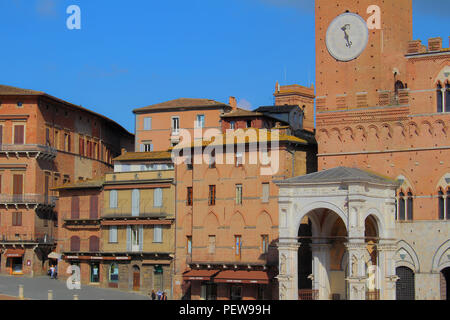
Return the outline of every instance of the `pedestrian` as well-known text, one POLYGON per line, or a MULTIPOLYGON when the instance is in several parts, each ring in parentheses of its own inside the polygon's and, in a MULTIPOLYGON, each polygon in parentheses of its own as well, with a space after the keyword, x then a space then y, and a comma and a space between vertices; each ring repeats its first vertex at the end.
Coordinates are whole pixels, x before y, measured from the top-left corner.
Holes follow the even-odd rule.
POLYGON ((57 279, 58 273, 57 265, 55 265, 54 268, 54 279, 57 279))
POLYGON ((162 294, 161 290, 158 290, 157 293, 158 300, 161 300, 162 296, 162 294))
POLYGON ((161 300, 167 300, 167 297, 166 292, 163 292, 163 294, 161 300))
POLYGON ((54 278, 55 269, 53 265, 50 267, 51 280, 52 279, 54 278))
POLYGON ((151 300, 156 300, 156 295, 154 290, 152 290, 151 295, 151 300))

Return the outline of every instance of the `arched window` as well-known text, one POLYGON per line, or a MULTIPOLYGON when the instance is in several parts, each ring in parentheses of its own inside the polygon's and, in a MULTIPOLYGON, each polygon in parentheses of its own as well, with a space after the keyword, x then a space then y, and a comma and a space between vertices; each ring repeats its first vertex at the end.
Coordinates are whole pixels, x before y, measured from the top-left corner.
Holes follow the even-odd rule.
POLYGON ((117 283, 119 280, 119 271, 118 264, 116 263, 112 263, 110 267, 109 274, 109 282, 113 283, 117 283))
POLYGON ((445 93, 445 112, 450 112, 450 83, 447 83, 445 87, 446 88, 445 93))
POLYGON ((99 250, 99 242, 100 242, 98 237, 96 236, 91 236, 89 239, 89 251, 92 252, 98 252, 99 250))
POLYGON ((72 236, 70 239, 70 251, 73 252, 79 252, 80 250, 80 238, 77 236, 72 236))
POLYGON ((402 191, 399 193, 398 206, 398 220, 403 221, 405 220, 405 211, 406 207, 405 202, 405 195, 402 191))
POLYGON ((443 92, 441 84, 438 84, 437 87, 437 112, 439 113, 443 112, 444 98, 443 92))
POLYGON ((450 188, 447 189, 446 204, 446 219, 449 220, 450 220, 450 188))
POLYGON ((407 220, 412 221, 413 219, 413 196, 411 192, 408 192, 407 207, 407 220))
POLYGON ((444 194, 441 188, 438 193, 438 211, 440 221, 445 219, 445 201, 444 194))

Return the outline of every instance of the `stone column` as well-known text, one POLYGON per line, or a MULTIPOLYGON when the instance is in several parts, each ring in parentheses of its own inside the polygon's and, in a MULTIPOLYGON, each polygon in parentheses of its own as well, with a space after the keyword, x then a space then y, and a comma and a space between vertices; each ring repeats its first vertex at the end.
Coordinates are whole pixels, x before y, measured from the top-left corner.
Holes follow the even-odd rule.
POLYGON ((279 274, 276 278, 278 279, 279 287, 279 300, 298 300, 298 251, 300 244, 295 238, 290 240, 283 240, 278 243, 279 259, 279 274))
POLYGON ((365 270, 365 264, 364 257, 366 249, 366 245, 365 242, 359 241, 357 242, 350 242, 346 244, 348 252, 348 274, 346 280, 348 284, 349 293, 349 300, 366 300, 366 286, 367 276, 365 270))
POLYGON ((378 266, 379 270, 380 282, 380 299, 385 300, 396 300, 396 282, 398 278, 395 271, 395 265, 394 256, 397 249, 395 243, 382 243, 377 246, 379 261, 378 266))
POLYGON ((331 245, 327 243, 313 243, 311 245, 313 265, 312 264, 313 276, 313 281, 312 286, 313 290, 318 290, 319 294, 319 300, 330 300, 330 251, 331 245))

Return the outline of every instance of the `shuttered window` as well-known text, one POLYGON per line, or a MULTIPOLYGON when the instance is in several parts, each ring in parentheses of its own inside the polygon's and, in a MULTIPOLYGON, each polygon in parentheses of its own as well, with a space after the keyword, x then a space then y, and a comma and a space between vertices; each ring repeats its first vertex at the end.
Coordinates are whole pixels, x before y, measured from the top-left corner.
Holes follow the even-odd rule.
POLYGON ((98 219, 99 214, 98 213, 98 196, 96 195, 90 197, 90 219, 98 219))
POLYGON ((21 174, 14 174, 13 177, 13 195, 17 196, 18 195, 22 195, 23 193, 23 175, 21 174))
POLYGON ((15 226, 22 226, 22 212, 13 212, 12 215, 12 225, 15 226))
POLYGON ((0 125, 0 145, 2 145, 3 130, 3 126, 1 125, 0 125))
POLYGON ((80 215, 79 208, 79 197, 77 196, 73 196, 71 200, 71 219, 79 219, 80 215))
POLYGON ((152 130, 152 119, 151 117, 148 117, 144 118, 144 130, 152 130))
POLYGON ((262 202, 265 203, 269 202, 269 191, 270 191, 269 187, 269 183, 263 183, 262 186, 262 202))
POLYGON ((70 240, 70 251, 73 252, 79 252, 80 250, 80 238, 77 236, 72 236, 70 240))
POLYGON ((140 214, 140 192, 138 189, 134 189, 132 192, 132 216, 139 216, 140 214))
POLYGON ((161 188, 158 188, 154 189, 154 207, 158 208, 161 207, 162 207, 162 190, 161 188))
POLYGON ((187 187, 187 206, 192 206, 193 204, 193 188, 191 187, 187 187))
POLYGON ((208 250, 209 254, 213 254, 215 253, 216 243, 216 236, 214 235, 210 235, 208 240, 209 240, 208 246, 208 250))
POLYGON ((241 184, 237 184, 236 187, 236 197, 235 201, 236 205, 242 205, 242 186, 241 184))
POLYGON ((413 219, 413 196, 411 192, 408 192, 407 207, 407 220, 412 221, 413 219))
POLYGON ((19 145, 24 144, 24 132, 25 126, 23 125, 14 125, 14 144, 19 145))
POLYGON ((79 153, 82 157, 83 156, 85 155, 84 150, 84 138, 80 137, 79 138, 79 153))
POLYGON ((92 252, 99 252, 99 247, 100 241, 98 237, 96 236, 91 236, 89 239, 89 251, 92 252))
POLYGON ((211 206, 215 205, 216 199, 216 186, 214 185, 210 185, 209 188, 209 193, 208 204, 211 206))
POLYGON ((441 189, 438 193, 438 206, 439 218, 440 220, 444 220, 445 218, 445 203, 444 194, 441 189))
POLYGON ((112 243, 116 243, 118 242, 117 237, 117 226, 110 226, 109 229, 109 242, 112 243))
POLYGON ((118 197, 117 190, 112 190, 109 192, 110 198, 110 208, 117 208, 118 206, 118 197))
POLYGON ((154 228, 154 235, 153 242, 157 243, 161 243, 163 239, 162 230, 162 226, 160 225, 155 225, 154 228))

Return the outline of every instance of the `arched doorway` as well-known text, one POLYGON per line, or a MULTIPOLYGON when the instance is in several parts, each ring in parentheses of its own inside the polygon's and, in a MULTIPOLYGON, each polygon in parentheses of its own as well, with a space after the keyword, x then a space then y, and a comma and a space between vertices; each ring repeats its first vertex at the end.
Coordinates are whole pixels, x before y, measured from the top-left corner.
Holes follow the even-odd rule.
POLYGON ((311 222, 309 218, 305 216, 301 223, 298 233, 299 241, 300 245, 298 251, 298 279, 299 299, 303 300, 307 299, 312 289, 312 262, 311 239, 312 235, 311 222))
POLYGON ((133 291, 140 291, 140 268, 137 266, 133 266, 133 291))
POLYGON ((441 300, 450 300, 450 267, 447 267, 440 272, 440 284, 441 300))
POLYGON ((396 300, 415 300, 415 278, 414 271, 407 267, 402 266, 396 268, 396 274, 399 278, 396 283, 396 300))
POLYGON ((366 264, 366 274, 367 278, 366 291, 366 300, 380 300, 379 275, 377 274, 378 268, 378 252, 377 248, 378 238, 378 228, 376 219, 371 215, 366 218, 365 223, 365 240, 367 249, 368 257, 366 264))

